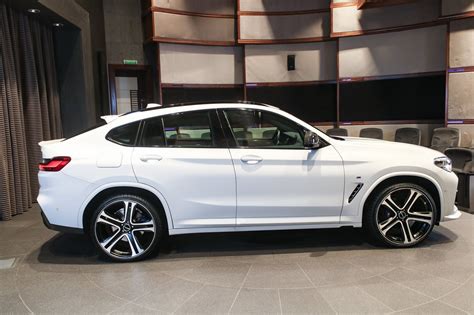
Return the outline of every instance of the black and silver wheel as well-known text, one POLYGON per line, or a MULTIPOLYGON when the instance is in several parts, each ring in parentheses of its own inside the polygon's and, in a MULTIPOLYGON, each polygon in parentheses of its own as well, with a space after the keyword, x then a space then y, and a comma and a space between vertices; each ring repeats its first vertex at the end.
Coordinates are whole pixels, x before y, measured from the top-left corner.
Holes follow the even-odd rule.
POLYGON ((130 195, 121 195, 108 198, 97 209, 92 218, 90 232, 96 247, 104 254, 116 261, 134 261, 143 259, 153 252, 160 238, 162 229, 160 217, 153 205, 141 197, 130 195))
POLYGON ((424 189, 417 185, 409 183, 403 183, 390 186, 386 188, 376 195, 369 204, 365 211, 364 220, 365 227, 374 239, 384 244, 396 247, 409 247, 418 244, 427 237, 434 227, 436 214, 436 205, 430 194, 424 189))

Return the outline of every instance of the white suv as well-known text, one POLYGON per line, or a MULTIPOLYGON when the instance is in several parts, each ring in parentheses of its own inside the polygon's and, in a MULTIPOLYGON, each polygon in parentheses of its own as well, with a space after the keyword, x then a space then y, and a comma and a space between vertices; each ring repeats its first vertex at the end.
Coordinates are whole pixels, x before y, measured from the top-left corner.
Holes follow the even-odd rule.
POLYGON ((100 251, 115 260, 130 261, 144 258, 154 251, 162 235, 213 232, 331 228, 348 226, 365 228, 376 241, 389 246, 406 247, 421 243, 440 221, 459 218, 460 213, 454 205, 458 177, 451 171, 451 161, 441 153, 419 146, 367 139, 331 137, 295 117, 272 106, 249 103, 220 103, 171 106, 144 110, 109 118, 107 124, 71 138, 40 142, 44 159, 40 166, 39 178, 41 187, 38 199, 46 226, 54 229, 89 233, 100 251))

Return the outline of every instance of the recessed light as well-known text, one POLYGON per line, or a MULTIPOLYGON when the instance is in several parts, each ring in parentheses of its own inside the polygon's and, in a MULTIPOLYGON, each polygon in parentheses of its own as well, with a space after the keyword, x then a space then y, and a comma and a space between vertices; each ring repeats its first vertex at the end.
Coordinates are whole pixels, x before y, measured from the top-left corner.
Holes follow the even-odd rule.
POLYGON ((53 23, 53 26, 56 27, 62 27, 65 25, 61 23, 53 23))
POLYGON ((35 9, 34 8, 26 10, 30 13, 36 14, 41 12, 40 11, 39 9, 35 9))

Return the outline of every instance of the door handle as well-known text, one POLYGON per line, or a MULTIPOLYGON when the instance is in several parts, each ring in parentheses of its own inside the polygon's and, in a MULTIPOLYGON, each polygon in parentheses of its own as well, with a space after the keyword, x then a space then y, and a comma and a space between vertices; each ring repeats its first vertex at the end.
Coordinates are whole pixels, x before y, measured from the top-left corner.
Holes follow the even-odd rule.
POLYGON ((250 165, 254 165, 259 163, 263 161, 263 158, 259 157, 260 156, 250 155, 246 155, 248 156, 243 156, 241 159, 242 162, 250 165))
POLYGON ((161 156, 155 155, 143 155, 145 156, 141 156, 140 159, 141 161, 146 162, 154 160, 155 161, 161 161, 163 158, 161 156))

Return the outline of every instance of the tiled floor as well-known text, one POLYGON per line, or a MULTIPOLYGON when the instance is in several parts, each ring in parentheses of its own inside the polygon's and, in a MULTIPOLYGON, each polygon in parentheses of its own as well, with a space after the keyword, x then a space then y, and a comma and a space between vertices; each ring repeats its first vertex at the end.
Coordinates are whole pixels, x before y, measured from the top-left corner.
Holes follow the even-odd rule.
POLYGON ((356 230, 325 230, 179 236, 171 239, 168 246, 156 257, 143 262, 128 264, 109 263, 97 257, 85 236, 59 234, 48 230, 41 224, 38 208, 33 209, 9 222, 0 222, 0 260, 4 261, 0 270, 0 313, 193 313, 197 314, 224 313, 242 314, 247 313, 321 313, 378 313, 474 314, 474 215, 464 214, 460 220, 442 224, 421 247, 402 250, 376 248, 364 242, 360 232, 356 230))

